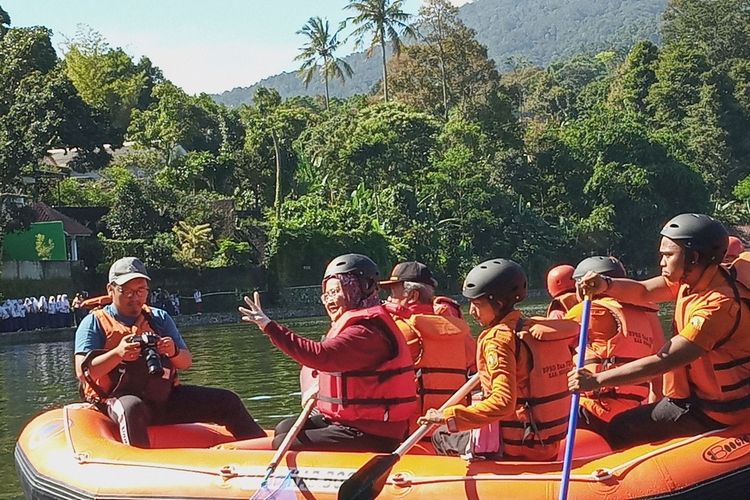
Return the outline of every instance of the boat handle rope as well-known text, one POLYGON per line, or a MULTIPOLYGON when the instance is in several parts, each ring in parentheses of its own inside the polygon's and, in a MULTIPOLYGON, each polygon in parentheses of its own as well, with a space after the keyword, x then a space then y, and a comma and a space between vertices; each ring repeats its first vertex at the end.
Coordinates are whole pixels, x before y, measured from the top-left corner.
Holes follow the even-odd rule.
MULTIPOLYGON (((489 474, 482 476, 431 476, 427 477, 406 475, 402 473, 397 473, 388 478, 387 483, 399 487, 407 487, 420 484, 461 481, 488 481, 507 480, 511 481, 538 480, 551 480, 560 479, 563 474, 489 474)), ((600 468, 589 474, 571 474, 571 480, 586 482, 604 482, 642 462, 658 455, 686 445, 708 436, 721 432, 726 429, 718 429, 687 438, 665 447, 657 449, 616 466, 609 468, 600 468)))
POLYGON ((63 407, 64 418, 63 419, 63 425, 65 433, 72 456, 78 463, 83 464, 114 465, 121 465, 135 467, 141 467, 164 470, 184 471, 217 476, 226 479, 233 477, 262 477, 264 473, 260 472, 256 474, 241 474, 236 471, 234 465, 226 465, 219 468, 218 470, 213 468, 200 468, 179 466, 172 466, 150 462, 142 462, 119 460, 97 459, 92 460, 89 453, 77 451, 70 430, 70 422, 69 413, 71 406, 77 406, 78 404, 68 405, 63 407))
MULTIPOLYGON (((63 425, 69 448, 74 459, 82 464, 120 465, 192 472, 213 475, 220 477, 227 477, 227 471, 232 470, 232 477, 263 477, 262 466, 258 466, 259 473, 240 473, 233 466, 229 465, 216 469, 171 466, 149 462, 135 462, 131 461, 99 459, 91 460, 89 453, 77 451, 71 434, 69 412, 71 405, 67 405, 63 407, 63 425)), ((559 479, 562 474, 497 474, 482 476, 433 476, 429 477, 413 476, 405 476, 401 474, 395 474, 388 478, 387 483, 403 487, 411 485, 444 482, 462 481, 515 480, 544 480, 559 479)), ((589 474, 571 474, 571 480, 590 482, 603 482, 653 457, 694 442, 698 440, 721 432, 726 429, 718 429, 687 438, 665 447, 657 449, 616 466, 609 468, 601 468, 589 474)), ((315 479, 315 476, 306 476, 298 472, 299 479, 315 479)))

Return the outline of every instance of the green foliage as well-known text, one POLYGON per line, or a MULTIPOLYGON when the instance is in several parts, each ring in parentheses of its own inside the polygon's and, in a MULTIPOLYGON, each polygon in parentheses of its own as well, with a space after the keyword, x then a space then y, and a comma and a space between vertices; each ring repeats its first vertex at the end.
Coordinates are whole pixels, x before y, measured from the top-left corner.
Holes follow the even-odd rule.
POLYGON ((179 221, 172 229, 177 239, 177 247, 173 255, 177 262, 188 268, 200 268, 205 267, 213 255, 214 251, 214 242, 210 226, 206 224, 191 225, 183 221, 179 221))
POLYGON ((666 44, 684 44, 704 53, 711 63, 718 64, 734 59, 750 59, 750 9, 746 0, 670 0, 669 4, 664 16, 663 34, 666 44))
MULTIPOLYGON (((655 243, 661 223, 678 212, 710 212, 730 224, 750 223, 750 60, 742 22, 747 12, 726 11, 736 0, 672 1, 667 21, 668 43, 657 48, 651 36, 641 36, 633 47, 609 42, 603 27, 582 21, 609 17, 615 3, 583 0, 562 4, 476 0, 458 10, 445 0, 424 1, 418 25, 421 34, 404 47, 402 57, 387 64, 388 49, 398 50, 411 21, 398 0, 352 0, 354 35, 379 53, 383 68, 382 90, 394 103, 367 94, 350 99, 286 98, 284 92, 260 85, 251 105, 230 111, 205 95, 191 96, 166 80, 146 57, 136 63, 120 49, 111 49, 95 34, 73 42, 63 65, 57 60, 46 29, 8 30, 0 41, 0 192, 26 190, 29 194, 69 205, 103 205, 110 209, 101 243, 80 249, 89 266, 134 254, 143 257, 151 268, 198 269, 261 263, 271 272, 270 286, 319 283, 321 270, 333 254, 356 251, 371 255, 385 270, 398 259, 428 262, 444 287, 457 290, 464 272, 481 259, 509 256, 524 265, 535 287, 548 266, 564 260, 574 262, 591 253, 614 253, 638 269, 655 264, 655 243), (493 24, 517 31, 519 12, 538 20, 558 18, 591 35, 590 44, 544 67, 516 56, 505 64, 513 69, 500 77, 491 58, 495 45, 468 20, 480 9, 493 24), (53 190, 48 180, 25 189, 20 174, 40 177, 39 161, 52 145, 77 148, 76 170, 96 170, 102 178, 86 183, 65 179, 53 190), (140 150, 110 163, 100 144, 125 128, 140 150), (700 17, 718 12, 725 16, 727 26, 700 17), (487 17, 496 5, 506 6, 502 16, 487 17), (572 12, 575 6, 586 6, 586 15, 572 12), (736 46, 722 47, 731 34, 736 46)), ((333 55, 341 35, 320 18, 311 18, 301 31, 306 43, 299 55, 308 84, 334 87, 347 66, 333 55)), ((633 9, 660 11, 665 1, 647 6, 639 2, 619 2, 617 19, 644 20, 633 9)), ((564 43, 559 23, 534 26, 529 41, 544 36, 564 43)), ((21 221, 11 203, 0 204, 0 224, 18 226, 21 221)), ((625 27, 624 39, 645 31, 625 27)), ((508 48, 502 58, 519 53, 508 48)))
POLYGON ((623 110, 642 114, 646 113, 646 98, 652 85, 656 82, 657 78, 654 69, 658 56, 658 48, 649 41, 641 41, 632 48, 618 72, 618 76, 612 86, 608 100, 610 104, 623 110))
POLYGON ((750 202, 750 176, 747 176, 737 183, 733 190, 733 195, 738 199, 745 202, 750 202))
POLYGON ((269 139, 271 143, 271 156, 275 165, 275 184, 273 203, 277 218, 281 217, 281 209, 283 185, 285 168, 293 168, 296 162, 291 144, 313 120, 313 110, 305 106, 301 106, 292 101, 282 103, 282 99, 277 91, 260 87, 256 93, 254 108, 246 107, 241 110, 242 118, 246 128, 245 150, 259 158, 265 156, 262 151, 264 143, 269 139))
POLYGON ((42 234, 37 234, 35 238, 35 249, 39 260, 50 260, 52 256, 55 246, 54 242, 49 238, 42 234))
POLYGON ((169 164, 176 157, 175 147, 180 146, 188 151, 206 151, 216 154, 227 141, 241 142, 241 138, 233 137, 239 125, 239 118, 235 112, 223 110, 204 94, 197 97, 188 96, 182 89, 167 81, 156 84, 152 91, 154 101, 146 110, 134 110, 128 130, 128 137, 144 148, 154 147, 160 150, 169 164))
POLYGON ((116 186, 114 193, 114 200, 112 208, 105 218, 107 227, 114 238, 123 240, 149 238, 153 236, 163 225, 161 218, 151 200, 145 197, 140 183, 132 176, 116 186))
POLYGON ((494 63, 487 56, 487 49, 476 40, 474 31, 466 27, 458 17, 458 10, 445 0, 433 0, 422 7, 418 24, 421 35, 420 42, 407 46, 402 57, 389 62, 389 78, 394 99, 446 119, 452 108, 457 107, 462 116, 470 118, 476 116, 478 110, 486 105, 498 79, 494 63))
POLYGON ((177 239, 174 233, 170 232, 161 232, 156 234, 150 242, 144 245, 143 254, 144 262, 149 268, 156 269, 177 268, 179 264, 174 255, 177 251, 177 239))
POLYGON ((56 189, 49 193, 49 199, 45 201, 49 204, 71 207, 99 207, 112 206, 114 199, 113 192, 109 190, 104 189, 101 182, 96 182, 80 181, 73 178, 66 178, 59 182, 56 189))
POLYGON ((218 241, 218 247, 211 263, 212 267, 243 267, 254 263, 252 259, 252 252, 250 243, 243 241, 240 242, 229 239, 223 239, 218 241))
POLYGON ((8 32, 8 27, 11 23, 11 19, 9 14, 0 6, 0 39, 8 32))
POLYGON ((110 142, 120 144, 130 121, 131 112, 138 105, 144 90, 149 82, 149 75, 145 69, 137 66, 129 55, 120 48, 112 49, 101 34, 90 29, 83 29, 78 31, 73 39, 69 41, 65 50, 65 71, 83 100, 89 105, 98 110, 108 117, 110 142))
POLYGON ((708 70, 708 64, 703 53, 684 45, 678 44, 666 47, 660 52, 655 71, 656 82, 650 88, 647 100, 647 107, 656 122, 665 126, 676 128, 686 114, 688 107, 698 103, 700 99, 700 91, 703 81, 703 76, 708 70))
POLYGON ((129 256, 141 256, 145 254, 145 249, 150 240, 140 238, 132 239, 114 239, 106 237, 103 233, 98 233, 97 238, 102 246, 102 254, 103 258, 98 263, 96 270, 100 273, 106 273, 112 263, 121 258, 129 256))

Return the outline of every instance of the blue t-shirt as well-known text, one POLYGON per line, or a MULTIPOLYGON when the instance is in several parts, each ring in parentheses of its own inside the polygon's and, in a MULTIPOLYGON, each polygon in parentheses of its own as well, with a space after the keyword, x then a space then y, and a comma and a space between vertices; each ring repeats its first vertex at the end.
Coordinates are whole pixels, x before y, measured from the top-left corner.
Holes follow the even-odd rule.
MULTIPOLYGON (((76 330, 75 341, 75 354, 86 354, 92 350, 104 348, 106 340, 104 332, 94 314, 88 314, 81 322, 76 330)), ((157 335, 171 337, 180 350, 188 349, 173 320, 163 309, 151 308, 151 323, 157 335)), ((126 326, 132 326, 138 318, 119 315, 114 304, 109 304, 103 308, 105 312, 126 326)))

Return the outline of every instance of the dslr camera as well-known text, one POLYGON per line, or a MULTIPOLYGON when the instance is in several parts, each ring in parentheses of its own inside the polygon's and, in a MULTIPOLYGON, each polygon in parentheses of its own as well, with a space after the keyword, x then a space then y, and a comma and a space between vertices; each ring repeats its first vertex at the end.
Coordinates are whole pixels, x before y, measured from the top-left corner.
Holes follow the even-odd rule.
POLYGON ((164 372, 161 360, 161 357, 156 348, 157 341, 158 341, 160 337, 151 332, 147 332, 133 337, 133 341, 139 343, 141 348, 141 353, 145 358, 149 375, 162 376, 164 372))

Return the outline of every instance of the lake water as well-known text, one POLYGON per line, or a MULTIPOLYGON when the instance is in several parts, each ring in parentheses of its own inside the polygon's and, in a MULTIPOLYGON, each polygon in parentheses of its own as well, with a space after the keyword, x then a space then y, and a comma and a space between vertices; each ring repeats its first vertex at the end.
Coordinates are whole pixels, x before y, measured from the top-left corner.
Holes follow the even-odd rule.
MULTIPOLYGON (((182 332, 195 360, 192 368, 179 376, 183 382, 193 384, 225 387, 238 393, 254 417, 265 427, 271 427, 283 418, 300 413, 298 365, 280 353, 256 327, 249 325, 222 325, 187 329, 182 332)), ((72 368, 73 341, 0 347, 0 457, 0 477, 4 482, 0 498, 23 498, 14 468, 13 453, 16 439, 24 425, 34 416, 46 410, 78 400, 77 385, 72 368)), ((322 318, 286 322, 293 330, 312 338, 320 338, 326 329, 327 321, 322 318)), ((543 311, 540 305, 523 308, 530 314, 539 314, 543 311)), ((474 332, 479 329, 473 324, 474 332)))

